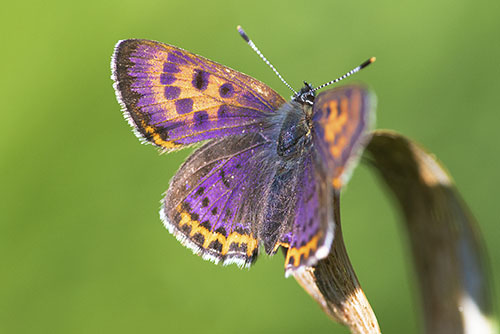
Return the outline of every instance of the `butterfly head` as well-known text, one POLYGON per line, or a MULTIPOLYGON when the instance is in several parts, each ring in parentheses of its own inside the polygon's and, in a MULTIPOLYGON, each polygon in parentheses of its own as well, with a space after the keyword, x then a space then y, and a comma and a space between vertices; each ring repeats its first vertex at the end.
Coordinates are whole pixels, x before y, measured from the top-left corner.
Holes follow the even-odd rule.
POLYGON ((292 98, 293 101, 303 104, 313 105, 315 97, 315 91, 311 84, 308 83, 304 81, 304 87, 298 92, 293 95, 292 98))

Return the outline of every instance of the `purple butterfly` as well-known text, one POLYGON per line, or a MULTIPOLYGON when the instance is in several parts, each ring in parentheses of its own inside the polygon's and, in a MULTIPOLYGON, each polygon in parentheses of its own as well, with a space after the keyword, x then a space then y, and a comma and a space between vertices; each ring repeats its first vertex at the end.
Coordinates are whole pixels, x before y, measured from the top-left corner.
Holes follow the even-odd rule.
MULTIPOLYGON (((147 40, 124 40, 117 43, 112 60, 114 87, 125 116, 140 139, 158 146, 163 152, 183 148, 196 143, 204 142, 184 163, 171 181, 160 212, 163 221, 168 230, 182 243, 204 258, 225 264, 235 263, 241 266, 249 266, 256 260, 261 243, 267 254, 273 255, 281 246, 287 249, 285 267, 286 273, 310 266, 328 255, 334 235, 333 194, 338 192, 347 179, 368 138, 367 133, 374 115, 374 97, 363 87, 352 85, 324 91, 316 96, 317 89, 344 78, 373 62, 372 58, 340 78, 315 89, 308 83, 287 102, 271 88, 255 79, 212 61, 170 45, 147 40)), ((240 33, 255 51, 269 64, 240 27, 240 33)))

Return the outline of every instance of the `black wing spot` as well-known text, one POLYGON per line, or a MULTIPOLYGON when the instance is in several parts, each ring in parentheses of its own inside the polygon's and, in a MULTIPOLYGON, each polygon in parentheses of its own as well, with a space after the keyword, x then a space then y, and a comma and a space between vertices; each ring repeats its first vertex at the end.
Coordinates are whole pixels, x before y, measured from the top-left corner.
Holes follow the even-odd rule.
POLYGON ((201 226, 208 230, 209 232, 211 229, 211 225, 209 221, 207 220, 203 222, 199 225, 201 226))
POLYGON ((220 234, 226 237, 227 237, 227 232, 225 228, 221 226, 222 227, 220 227, 216 230, 215 231, 215 232, 220 234))
POLYGON ((204 236, 200 233, 196 233, 192 238, 192 239, 195 243, 199 245, 203 245, 203 244, 205 240, 204 236))
POLYGON ((226 188, 230 188, 230 186, 229 182, 226 177, 224 170, 225 169, 220 169, 219 175, 220 175, 222 182, 226 188))
POLYGON ((203 187, 199 187, 196 191, 194 195, 194 197, 195 199, 204 194, 205 188, 203 187))
POLYGON ((221 252, 222 250, 223 245, 217 240, 214 240, 214 241, 210 243, 209 248, 214 250, 218 252, 221 252))
POLYGON ((209 73, 202 70, 196 69, 194 72, 192 83, 193 87, 197 89, 202 91, 206 89, 208 85, 209 81, 209 73))

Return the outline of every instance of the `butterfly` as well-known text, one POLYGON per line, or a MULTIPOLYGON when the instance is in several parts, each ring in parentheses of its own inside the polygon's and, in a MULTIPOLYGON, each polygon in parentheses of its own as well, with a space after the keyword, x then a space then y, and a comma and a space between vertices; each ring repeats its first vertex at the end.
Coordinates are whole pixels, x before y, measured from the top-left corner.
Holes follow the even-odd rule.
MULTIPOLYGON (((375 99, 369 90, 359 85, 350 85, 323 91, 316 96, 316 90, 330 83, 314 88, 308 83, 287 102, 271 88, 256 79, 210 60, 173 46, 149 40, 130 39, 117 42, 112 59, 112 77, 117 97, 126 118, 141 141, 157 146, 162 153, 200 144, 182 165, 171 181, 162 203, 160 214, 165 227, 183 244, 205 259, 224 264, 235 263, 242 267, 249 267, 257 258, 260 247, 270 256, 282 248, 286 251, 285 266, 286 275, 313 265, 328 255, 334 236, 333 196, 346 182, 369 136, 367 131, 373 124, 375 99)), ((240 34, 269 65, 269 63, 239 26, 240 34)), ((372 58, 345 75, 332 83, 340 80, 373 62, 372 58)), ((274 68, 270 65, 286 85, 290 87, 274 68)))

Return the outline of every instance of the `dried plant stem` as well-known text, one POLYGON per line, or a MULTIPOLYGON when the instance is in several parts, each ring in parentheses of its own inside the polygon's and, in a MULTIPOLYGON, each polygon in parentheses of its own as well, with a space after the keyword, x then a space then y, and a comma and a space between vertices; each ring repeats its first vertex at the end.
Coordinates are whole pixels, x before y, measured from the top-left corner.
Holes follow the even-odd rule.
MULTIPOLYGON (((387 131, 375 131, 367 148, 372 163, 387 187, 392 191, 403 214, 404 229, 407 233, 422 303, 423 333, 430 334, 488 334, 499 333, 492 304, 494 299, 489 280, 485 254, 477 223, 460 197, 450 176, 434 157, 412 141, 396 133, 387 131)), ((327 315, 336 321, 348 326, 352 333, 366 334, 381 333, 376 318, 360 286, 347 255, 342 236, 340 222, 339 196, 335 195, 334 201, 336 232, 330 255, 316 265, 299 274, 293 275, 299 284, 318 302, 327 315)))
POLYGON ((334 196, 335 220, 336 225, 335 236, 330 254, 325 259, 320 261, 315 267, 309 268, 304 272, 293 275, 299 284, 318 302, 326 314, 338 322, 350 328, 352 333, 361 334, 375 334, 380 333, 380 329, 373 311, 367 299, 360 286, 347 254, 343 240, 340 223, 339 196, 334 196))
POLYGON ((477 223, 458 193, 450 176, 434 157, 412 141, 396 133, 387 131, 376 131, 367 149, 373 159, 373 164, 385 183, 392 192, 403 213, 404 225, 408 238, 419 285, 423 314, 423 332, 429 334, 458 334, 462 333, 479 334, 497 333, 493 317, 492 296, 486 263, 484 244, 480 235, 477 223))

